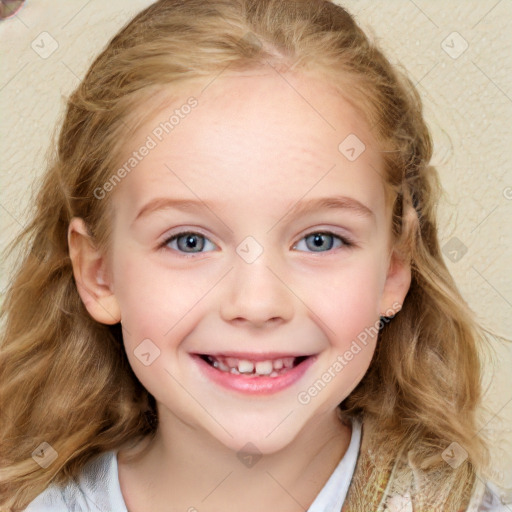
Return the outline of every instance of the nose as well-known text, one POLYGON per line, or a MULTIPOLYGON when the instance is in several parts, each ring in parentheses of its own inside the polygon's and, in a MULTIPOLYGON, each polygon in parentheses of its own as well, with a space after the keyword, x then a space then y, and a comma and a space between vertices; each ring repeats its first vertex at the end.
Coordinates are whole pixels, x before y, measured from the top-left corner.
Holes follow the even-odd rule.
POLYGON ((225 321, 233 323, 246 324, 256 327, 263 327, 288 322, 293 318, 295 297, 282 270, 270 261, 272 259, 264 252, 256 261, 249 263, 238 257, 235 258, 234 268, 227 277, 223 294, 220 304, 220 314, 225 321))

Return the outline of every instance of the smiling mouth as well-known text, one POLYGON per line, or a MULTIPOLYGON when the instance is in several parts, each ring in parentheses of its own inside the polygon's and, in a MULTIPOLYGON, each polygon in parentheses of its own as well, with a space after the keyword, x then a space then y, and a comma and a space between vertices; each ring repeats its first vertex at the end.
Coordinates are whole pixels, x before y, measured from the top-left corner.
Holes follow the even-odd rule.
POLYGON ((247 359, 242 359, 218 355, 214 356, 206 354, 198 354, 200 358, 221 372, 230 373, 236 375, 244 375, 250 377, 257 377, 262 376, 277 377, 286 373, 307 360, 311 356, 294 356, 263 360, 254 361, 247 359))

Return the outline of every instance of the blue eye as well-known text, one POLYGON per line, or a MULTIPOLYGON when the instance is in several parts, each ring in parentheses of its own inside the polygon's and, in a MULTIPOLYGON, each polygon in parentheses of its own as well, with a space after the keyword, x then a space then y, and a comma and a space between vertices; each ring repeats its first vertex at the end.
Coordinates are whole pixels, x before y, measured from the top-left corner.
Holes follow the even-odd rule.
POLYGON ((173 249, 181 252, 182 251, 189 254, 200 253, 205 246, 205 240, 211 243, 208 239, 199 233, 191 232, 183 232, 172 236, 165 241, 162 245, 165 246, 169 246, 171 243, 176 242, 178 247, 170 247, 173 249))
POLYGON ((335 240, 337 240, 342 243, 337 245, 337 249, 342 246, 351 247, 353 244, 346 239, 334 234, 330 232, 314 232, 307 235, 300 240, 294 247, 295 249, 304 239, 306 242, 306 248, 313 248, 312 252, 323 252, 330 251, 333 247, 335 240), (315 249, 327 249, 325 250, 317 250, 315 249))
MULTIPOLYGON (((182 232, 174 235, 164 241, 161 246, 163 248, 169 248, 179 253, 184 253, 185 255, 198 254, 209 251, 202 251, 209 242, 213 248, 215 246, 209 239, 199 233, 193 232, 182 232)), ((349 248, 355 245, 347 239, 330 232, 319 231, 310 233, 301 239, 293 248, 297 248, 303 240, 306 242, 306 248, 313 252, 327 252, 335 248, 344 247, 349 248), (336 241, 339 243, 334 247, 336 241)))

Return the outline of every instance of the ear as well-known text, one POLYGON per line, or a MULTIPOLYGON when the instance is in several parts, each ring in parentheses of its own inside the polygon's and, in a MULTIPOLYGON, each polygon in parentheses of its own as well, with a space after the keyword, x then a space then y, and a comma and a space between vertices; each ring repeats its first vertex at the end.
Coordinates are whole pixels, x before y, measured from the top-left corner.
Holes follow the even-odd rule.
POLYGON ((120 308, 116 298, 109 284, 105 281, 106 269, 106 261, 102 254, 97 250, 93 243, 83 219, 74 216, 70 222, 68 230, 68 241, 69 253, 73 268, 73 272, 79 295, 90 315, 98 322, 111 325, 120 322, 121 318, 120 308))
POLYGON ((410 287, 411 279, 411 269, 410 260, 402 254, 396 249, 392 249, 389 265, 380 304, 380 316, 392 316, 400 310, 410 287))

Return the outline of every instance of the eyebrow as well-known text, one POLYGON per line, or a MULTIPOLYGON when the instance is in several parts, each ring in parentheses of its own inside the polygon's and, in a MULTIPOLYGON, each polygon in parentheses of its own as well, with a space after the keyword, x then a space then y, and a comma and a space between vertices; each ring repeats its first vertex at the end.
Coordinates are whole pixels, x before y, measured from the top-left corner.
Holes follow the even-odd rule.
POLYGON ((367 206, 355 199, 350 197, 337 195, 330 197, 314 198, 304 201, 297 202, 294 206, 290 207, 286 215, 295 215, 297 216, 311 211, 329 209, 333 210, 338 209, 350 211, 357 215, 362 217, 375 218, 375 213, 367 206))
MULTIPOLYGON (((299 201, 285 208, 287 212, 283 217, 290 215, 294 216, 298 216, 311 211, 328 209, 333 210, 344 210, 352 212, 358 216, 376 219, 375 213, 370 208, 359 201, 351 197, 337 195, 337 196, 314 198, 303 201, 299 201)), ((220 204, 216 201, 209 201, 186 199, 181 199, 166 197, 158 197, 151 200, 142 207, 133 220, 132 225, 138 220, 156 211, 168 209, 175 209, 185 211, 190 210, 213 209, 220 204)))

